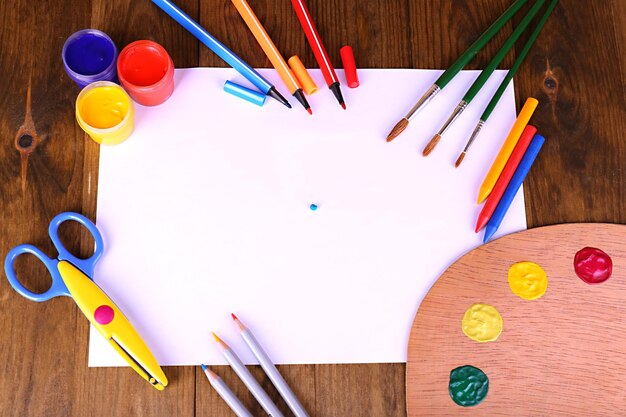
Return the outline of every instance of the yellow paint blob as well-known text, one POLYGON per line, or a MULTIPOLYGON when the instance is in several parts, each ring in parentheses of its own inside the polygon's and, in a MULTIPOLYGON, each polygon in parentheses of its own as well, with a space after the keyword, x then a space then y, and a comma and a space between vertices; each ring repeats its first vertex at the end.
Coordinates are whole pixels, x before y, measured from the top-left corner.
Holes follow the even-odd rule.
POLYGON ((469 307, 464 314, 462 322, 462 329, 465 335, 471 339, 481 343, 486 342, 494 341, 498 338, 502 331, 503 325, 503 321, 501 316, 495 307, 487 304, 477 303, 469 307))
POLYGON ((515 294, 524 299, 531 300, 537 299, 544 295, 547 289, 548 283, 547 273, 537 264, 533 262, 520 262, 512 265, 509 270, 508 275, 508 282, 511 289, 515 294))
POLYGON ((80 126, 96 142, 107 145, 119 144, 128 138, 132 132, 134 112, 132 101, 128 95, 119 85, 109 82, 96 82, 85 87, 78 96, 76 103, 76 117, 80 126))

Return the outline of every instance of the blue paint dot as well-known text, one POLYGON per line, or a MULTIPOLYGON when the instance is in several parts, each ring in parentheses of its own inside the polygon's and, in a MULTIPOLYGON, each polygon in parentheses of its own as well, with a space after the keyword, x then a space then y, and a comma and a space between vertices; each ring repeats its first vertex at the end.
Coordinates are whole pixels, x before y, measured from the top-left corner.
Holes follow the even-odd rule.
POLYGON ((317 210, 318 206, 315 204, 311 204, 310 206, 310 210, 314 211, 317 210))

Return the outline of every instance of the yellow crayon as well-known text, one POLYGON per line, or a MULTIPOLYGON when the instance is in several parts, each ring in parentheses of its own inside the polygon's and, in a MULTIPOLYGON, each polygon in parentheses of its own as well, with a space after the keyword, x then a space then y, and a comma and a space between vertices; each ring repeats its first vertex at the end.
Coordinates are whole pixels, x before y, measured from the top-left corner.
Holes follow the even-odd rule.
POLYGON ((479 205, 489 196, 519 139, 523 131, 528 123, 539 102, 535 98, 529 97, 526 101, 508 135, 482 184, 479 191, 478 200, 479 205))

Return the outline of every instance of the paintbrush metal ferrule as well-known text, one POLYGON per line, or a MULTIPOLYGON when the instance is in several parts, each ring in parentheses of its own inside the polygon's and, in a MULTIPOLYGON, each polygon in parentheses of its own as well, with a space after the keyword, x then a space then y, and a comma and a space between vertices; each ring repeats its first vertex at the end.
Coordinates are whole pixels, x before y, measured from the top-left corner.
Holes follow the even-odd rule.
POLYGON ((455 163, 455 167, 459 167, 461 163, 464 159, 472 144, 480 132, 482 128, 485 123, 485 121, 481 119, 477 124, 474 129, 470 137, 463 150, 457 159, 455 163))
POLYGON ((463 153, 467 153, 469 150, 471 146, 479 134, 485 122, 484 120, 479 120, 479 121, 475 127, 469 139, 464 148, 463 153))
POLYGON ((427 104, 442 90, 437 84, 433 84, 423 95, 418 101, 411 109, 404 118, 410 121, 412 117, 413 117, 427 104))
POLYGON ((452 124, 460 115, 465 109, 468 105, 467 101, 462 100, 456 107, 444 124, 425 147, 422 153, 424 157, 425 156, 429 155, 434 149, 441 139, 443 135, 452 124))
POLYGON ((449 117, 437 133, 438 135, 443 136, 448 129, 461 114, 467 107, 468 103, 466 101, 462 100, 456 107, 449 117))

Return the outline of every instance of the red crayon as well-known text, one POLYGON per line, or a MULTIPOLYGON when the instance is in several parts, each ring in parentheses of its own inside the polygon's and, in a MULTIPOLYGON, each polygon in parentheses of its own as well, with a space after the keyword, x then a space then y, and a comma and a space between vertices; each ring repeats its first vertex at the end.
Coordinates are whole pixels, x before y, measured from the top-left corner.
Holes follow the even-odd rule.
POLYGON ((513 151, 480 213, 478 217, 475 232, 480 231, 488 223, 509 183, 537 130, 533 125, 527 125, 520 137, 513 151))
POLYGON ((320 36, 313 22, 310 14, 303 0, 291 0, 292 4, 316 59, 328 86, 333 93, 344 110, 346 106, 340 88, 340 83, 327 53, 323 44, 320 36))

